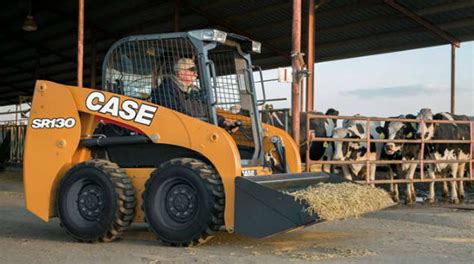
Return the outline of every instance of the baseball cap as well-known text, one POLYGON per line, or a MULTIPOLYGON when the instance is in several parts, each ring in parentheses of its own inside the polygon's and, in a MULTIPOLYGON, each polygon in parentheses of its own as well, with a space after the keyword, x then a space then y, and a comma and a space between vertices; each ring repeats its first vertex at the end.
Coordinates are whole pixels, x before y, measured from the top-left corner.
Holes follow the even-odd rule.
POLYGON ((195 70, 196 68, 196 66, 193 60, 188 58, 180 58, 175 64, 174 68, 175 72, 179 71, 180 70, 195 70))

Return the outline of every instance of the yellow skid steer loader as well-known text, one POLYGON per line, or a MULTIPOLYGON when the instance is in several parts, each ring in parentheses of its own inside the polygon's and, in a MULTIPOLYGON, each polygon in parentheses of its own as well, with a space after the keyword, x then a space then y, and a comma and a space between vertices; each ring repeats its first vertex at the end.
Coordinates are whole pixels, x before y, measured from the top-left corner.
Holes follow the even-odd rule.
POLYGON ((260 238, 318 222, 318 215, 308 215, 305 203, 298 202, 285 192, 320 182, 342 182, 341 178, 323 173, 303 173, 297 145, 285 131, 260 123, 257 106, 265 101, 256 99, 253 71, 250 54, 260 51, 260 43, 241 36, 216 30, 199 30, 183 33, 133 36, 122 39, 113 45, 104 58, 101 90, 70 86, 39 80, 36 84, 27 134, 24 158, 24 179, 27 209, 45 221, 53 217, 59 217, 61 225, 75 240, 91 242, 115 240, 132 222, 147 222, 158 238, 169 245, 186 246, 205 242, 224 226, 227 231, 260 238))

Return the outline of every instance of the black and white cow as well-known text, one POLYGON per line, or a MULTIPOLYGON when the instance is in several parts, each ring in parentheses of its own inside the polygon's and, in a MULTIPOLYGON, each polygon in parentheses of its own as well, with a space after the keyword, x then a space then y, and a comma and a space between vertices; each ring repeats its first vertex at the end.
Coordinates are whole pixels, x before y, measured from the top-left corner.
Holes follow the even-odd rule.
MULTIPOLYGON (((291 119, 289 116, 285 116, 285 112, 273 111, 273 106, 269 106, 264 109, 269 110, 262 115, 262 122, 270 124, 281 129, 285 129, 285 124, 288 124, 288 132, 291 133, 291 119)), ((310 120, 310 129, 315 131, 315 136, 318 137, 330 138, 332 136, 332 132, 337 124, 336 119, 318 119, 314 118, 310 120)), ((310 160, 330 160, 332 157, 332 145, 327 142, 315 141, 310 144, 310 160)), ((300 116, 300 141, 299 145, 300 149, 300 155, 303 162, 306 160, 306 151, 307 147, 306 142, 306 114, 304 111, 300 116)), ((336 116, 340 114, 337 110, 331 108, 326 111, 325 115, 331 115, 336 116)), ((331 165, 324 165, 323 170, 329 172, 331 169, 331 165)), ((323 115, 323 112, 314 112, 314 114, 323 115)))
MULTIPOLYGON (((417 136, 426 140, 470 140, 469 127, 467 124, 457 124, 425 123, 417 128, 417 136), (423 136, 421 134, 423 127, 423 136)), ((451 144, 431 143, 425 145, 425 158, 435 160, 454 160, 469 159, 470 155, 469 144, 451 144)), ((435 164, 428 164, 428 174, 431 179, 435 179, 437 173, 445 176, 449 176, 454 179, 458 177, 464 177, 465 163, 439 163, 435 164)), ((439 113, 433 116, 431 109, 421 109, 416 119, 423 120, 469 120, 468 116, 455 115, 448 113, 439 113)), ((459 198, 464 199, 464 190, 462 181, 459 185, 459 196, 456 182, 451 182, 450 202, 455 203, 459 203, 459 198)), ((426 201, 431 203, 435 201, 434 182, 430 183, 429 195, 426 201)))
MULTIPOLYGON (((384 144, 381 156, 381 160, 415 160, 419 159, 420 151, 420 144, 402 143, 393 143, 389 142, 384 144)), ((416 125, 411 122, 404 122, 398 121, 394 122, 386 121, 383 127, 377 127, 376 129, 382 138, 393 140, 407 140, 416 138, 416 125)), ((412 180, 414 176, 417 167, 417 163, 405 163, 403 164, 390 164, 388 168, 389 176, 392 181, 395 178, 401 178, 405 177, 408 180, 412 180)), ((413 184, 407 184, 406 197, 406 203, 411 204, 416 200, 416 196, 413 184)), ((399 202, 398 184, 391 184, 390 187, 391 194, 394 201, 399 202)), ((401 116, 391 118, 408 119, 415 119, 416 117, 412 115, 399 115, 401 116)))
MULTIPOLYGON (((316 137, 328 138, 332 137, 332 134, 335 128, 336 128, 337 120, 333 119, 326 119, 314 118, 310 120, 310 130, 314 130, 314 133, 316 137)), ((311 160, 331 160, 333 153, 333 146, 329 142, 313 141, 310 145, 309 155, 311 160)), ((300 120, 300 155, 303 162, 307 161, 306 160, 306 149, 307 147, 305 143, 307 139, 306 136, 306 113, 301 113, 300 120)), ((336 110, 329 108, 325 115, 332 115, 336 116, 340 113, 336 110)), ((323 165, 323 171, 329 172, 331 169, 331 165, 323 165)), ((320 112, 315 112, 315 114, 322 115, 324 114, 320 112)))
MULTIPOLYGON (((368 159, 373 160, 379 160, 381 153, 382 144, 378 143, 371 143, 370 148, 370 153, 368 152, 367 143, 365 142, 333 142, 332 144, 334 149, 333 160, 349 160, 360 161, 368 159)), ((344 120, 342 128, 336 128, 333 132, 333 139, 366 139, 368 134, 371 138, 378 138, 378 134, 374 128, 369 132, 366 131, 366 121, 356 120, 344 120)), ((366 173, 371 181, 375 180, 376 166, 375 164, 370 165, 370 171, 365 164, 351 164, 347 165, 345 164, 341 166, 343 172, 343 176, 347 179, 352 180, 353 177, 362 177, 364 167, 366 173)))

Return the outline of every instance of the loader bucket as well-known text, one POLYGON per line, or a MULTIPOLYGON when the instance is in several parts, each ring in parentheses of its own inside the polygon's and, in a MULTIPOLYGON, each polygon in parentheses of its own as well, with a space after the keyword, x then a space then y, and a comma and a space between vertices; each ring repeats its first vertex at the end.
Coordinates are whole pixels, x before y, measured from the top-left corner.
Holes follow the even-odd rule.
POLYGON ((319 216, 306 212, 307 206, 304 202, 297 201, 288 192, 296 190, 320 183, 338 183, 347 182, 347 180, 339 176, 322 172, 306 172, 308 173, 288 174, 280 174, 256 176, 240 177, 235 177, 235 210, 234 214, 235 218, 235 232, 244 235, 257 238, 264 238, 282 232, 314 224, 320 221, 319 216))

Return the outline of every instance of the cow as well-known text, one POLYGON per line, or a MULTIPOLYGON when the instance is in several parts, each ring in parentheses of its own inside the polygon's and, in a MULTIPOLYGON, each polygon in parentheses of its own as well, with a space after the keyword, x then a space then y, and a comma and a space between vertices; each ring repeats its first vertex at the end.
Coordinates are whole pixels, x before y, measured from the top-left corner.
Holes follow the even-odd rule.
MULTIPOLYGON (((411 143, 390 143, 384 143, 381 155, 381 160, 417 160, 420 155, 420 145, 411 143)), ((396 121, 394 122, 386 121, 383 127, 380 126, 375 129, 380 134, 382 138, 393 140, 413 140, 416 136, 416 126, 411 122, 406 122, 396 121)), ((403 164, 390 164, 388 167, 389 176, 391 180, 404 177, 408 180, 412 180, 414 176, 417 167, 417 163, 405 163, 403 164)), ((416 200, 416 196, 413 184, 408 183, 406 193, 406 204, 411 204, 416 200)), ((390 190, 392 197, 395 202, 399 202, 398 184, 390 184, 390 190)), ((407 119, 414 119, 417 117, 413 115, 401 115, 396 117, 392 117, 390 118, 407 119)))
MULTIPOLYGON (((464 124, 452 124, 430 123, 424 123, 417 128, 417 137, 427 140, 470 140, 470 135, 469 125, 464 124), (423 129, 423 134, 421 133, 423 129)), ((433 160, 457 160, 470 158, 470 153, 469 144, 429 143, 425 145, 425 158, 433 160)), ((443 176, 449 176, 454 179, 464 177, 465 163, 438 163, 434 164, 428 164, 428 174, 431 179, 435 179, 435 173, 439 173, 443 176)), ((425 108, 420 110, 417 116, 417 120, 469 120, 468 116, 450 114, 445 112, 434 115, 430 109, 425 108)), ((452 181, 450 184, 451 189, 450 198, 450 203, 459 203, 459 198, 464 199, 464 190, 462 181, 459 184, 459 197, 456 182, 452 181)), ((428 203, 433 203, 435 200, 434 181, 430 183, 429 194, 427 200, 428 203)))
MULTIPOLYGON (((337 120, 331 119, 311 118, 310 120, 309 129, 314 131, 314 137, 330 138, 335 128, 336 128, 337 120)), ((331 160, 333 153, 333 146, 328 142, 316 141, 310 142, 309 157, 312 160, 331 160)), ((300 155, 303 162, 306 162, 306 153, 307 145, 304 143, 307 141, 306 128, 306 113, 301 113, 300 120, 300 155)), ((331 108, 327 110, 325 115, 331 115, 336 116, 340 113, 336 110, 331 108)), ((331 165, 323 165, 323 171, 331 172, 331 165)), ((314 114, 323 115, 323 112, 314 112, 314 114)))
MULTIPOLYGON (((285 112, 276 110, 274 112, 272 105, 266 106, 262 116, 262 122, 267 123, 285 130, 287 125, 289 134, 291 132, 291 119, 289 115, 285 116, 285 112)), ((337 119, 328 119, 312 118, 310 121, 310 129, 313 130, 316 137, 325 137, 330 138, 337 123, 337 119)), ((310 145, 310 160, 330 160, 332 157, 332 145, 327 142, 313 141, 310 145)), ((300 115, 300 140, 299 144, 300 154, 302 161, 306 162, 306 153, 307 147, 306 143, 307 139, 306 130, 306 119, 307 113, 303 112, 300 115)), ((332 108, 329 108, 324 115, 331 115, 335 116, 340 115, 338 111, 332 108)), ((329 165, 323 165, 323 171, 331 171, 331 166, 329 165)), ((314 114, 323 115, 323 112, 313 112, 314 114)))
MULTIPOLYGON (((376 160, 380 158, 382 144, 378 143, 370 143, 370 152, 368 152, 367 142, 346 142, 336 141, 332 143, 334 151, 333 156, 333 160, 349 160, 360 161, 368 159, 372 160, 376 160)), ((333 131, 333 139, 363 139, 368 137, 373 138, 378 137, 378 135, 375 131, 373 128, 370 132, 366 131, 366 125, 367 121, 355 120, 343 120, 343 127, 337 128, 333 131)), ((366 172, 366 173, 371 181, 375 180, 376 165, 374 164, 370 165, 370 170, 363 164, 345 164, 341 166, 343 172, 343 176, 350 181, 353 177, 361 177, 364 167, 366 172)))

